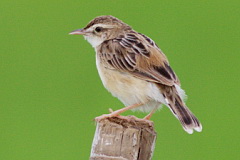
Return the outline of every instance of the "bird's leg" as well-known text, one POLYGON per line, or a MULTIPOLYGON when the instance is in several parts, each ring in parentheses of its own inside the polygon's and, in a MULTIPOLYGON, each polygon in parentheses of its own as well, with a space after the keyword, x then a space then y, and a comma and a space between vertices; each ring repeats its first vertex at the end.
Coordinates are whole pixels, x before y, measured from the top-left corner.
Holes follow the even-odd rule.
POLYGON ((158 106, 156 106, 148 115, 143 118, 145 120, 150 120, 151 117, 155 112, 158 108, 158 106))
POLYGON ((99 121, 103 119, 117 116, 122 113, 128 110, 133 109, 142 105, 144 104, 142 103, 138 103, 140 104, 134 104, 130 106, 128 106, 118 110, 112 112, 112 110, 109 111, 112 113, 108 114, 105 114, 95 118, 96 121, 99 121))

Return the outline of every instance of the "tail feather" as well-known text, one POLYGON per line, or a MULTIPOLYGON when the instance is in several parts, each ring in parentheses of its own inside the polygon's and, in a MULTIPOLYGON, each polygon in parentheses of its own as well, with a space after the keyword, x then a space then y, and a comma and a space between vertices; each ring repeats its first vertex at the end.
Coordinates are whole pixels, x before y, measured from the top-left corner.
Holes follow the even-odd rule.
POLYGON ((163 87, 162 85, 161 90, 162 92, 166 101, 168 104, 168 106, 177 119, 179 120, 182 125, 183 128, 187 133, 192 134, 194 130, 198 132, 201 132, 202 130, 202 126, 198 119, 195 116, 188 108, 185 104, 181 97, 179 95, 175 87, 175 86, 170 87, 168 86, 163 87))
POLYGON ((185 131, 191 134, 193 133, 193 129, 201 133, 202 127, 199 121, 192 112, 191 112, 180 98, 175 98, 175 103, 170 103, 169 106, 181 123, 185 131))

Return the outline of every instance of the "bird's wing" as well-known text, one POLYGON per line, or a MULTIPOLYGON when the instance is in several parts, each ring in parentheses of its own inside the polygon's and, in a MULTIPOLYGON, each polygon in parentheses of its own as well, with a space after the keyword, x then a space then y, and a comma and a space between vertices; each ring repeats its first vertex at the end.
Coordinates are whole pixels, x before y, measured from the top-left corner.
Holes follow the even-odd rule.
POLYGON ((154 82, 162 84, 169 86, 176 84, 180 84, 180 83, 176 75, 169 65, 167 58, 152 40, 146 36, 142 34, 134 32, 130 32, 124 36, 119 36, 118 38, 109 40, 104 42, 99 49, 98 55, 103 63, 105 67, 111 69, 115 69, 121 72, 127 72, 138 78, 148 81, 154 82))

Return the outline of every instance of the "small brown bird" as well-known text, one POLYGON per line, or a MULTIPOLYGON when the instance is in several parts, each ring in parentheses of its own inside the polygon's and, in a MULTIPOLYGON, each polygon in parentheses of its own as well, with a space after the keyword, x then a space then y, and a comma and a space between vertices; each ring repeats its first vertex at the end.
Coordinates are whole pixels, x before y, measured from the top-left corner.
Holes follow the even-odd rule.
POLYGON ((76 34, 83 35, 96 51, 96 63, 99 74, 103 84, 107 90, 111 92, 113 96, 117 97, 121 101, 123 102, 126 107, 108 114, 95 118, 99 120, 103 118, 116 116, 125 111, 130 109, 133 110, 139 110, 145 112, 150 112, 144 119, 149 119, 156 110, 163 104, 167 106, 181 123, 184 130, 190 134, 192 134, 194 130, 201 132, 202 128, 201 123, 187 107, 184 102, 185 94, 184 90, 181 89, 179 79, 170 66, 167 58, 153 40, 143 34, 137 32, 128 25, 120 20, 112 16, 100 16, 92 20, 85 28, 73 31, 69 34, 76 34))

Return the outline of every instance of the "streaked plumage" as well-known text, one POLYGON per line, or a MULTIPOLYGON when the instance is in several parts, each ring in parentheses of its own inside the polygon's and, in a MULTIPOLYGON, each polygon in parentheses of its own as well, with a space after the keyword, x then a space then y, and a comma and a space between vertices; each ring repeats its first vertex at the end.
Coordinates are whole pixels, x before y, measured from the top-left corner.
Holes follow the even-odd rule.
MULTIPOLYGON (((135 31, 128 25, 116 18, 111 16, 101 16, 92 20, 85 28, 71 32, 70 34, 82 34, 96 50, 96 61, 99 74, 105 88, 111 92, 113 96, 118 98, 127 106, 135 105, 129 108, 134 110, 138 109, 142 111, 149 112, 162 104, 168 106, 172 112, 181 123, 185 131, 192 133, 193 129, 200 132, 202 128, 201 124, 184 103, 185 93, 180 86, 180 82, 177 76, 171 68, 166 57, 153 40, 146 36, 135 31), (139 103, 141 106, 137 107, 139 103)), ((123 111, 116 111, 106 116, 115 116, 123 111)))

